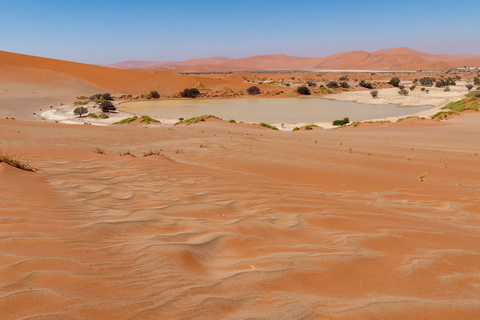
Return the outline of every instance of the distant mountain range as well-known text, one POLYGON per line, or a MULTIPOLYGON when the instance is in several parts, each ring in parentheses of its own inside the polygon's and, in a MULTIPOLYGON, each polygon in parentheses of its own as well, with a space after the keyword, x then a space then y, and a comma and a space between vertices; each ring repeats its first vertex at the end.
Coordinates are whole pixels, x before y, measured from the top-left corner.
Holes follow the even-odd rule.
POLYGON ((268 55, 261 55, 237 59, 225 57, 218 57, 204 58, 178 62, 138 61, 139 60, 126 61, 108 65, 106 67, 122 69, 130 69, 147 72, 163 71, 184 72, 207 72, 257 70, 292 70, 315 69, 358 70, 413 70, 448 69, 466 66, 471 67, 480 67, 480 55, 458 54, 431 54, 414 50, 406 47, 401 47, 381 50, 373 52, 357 51, 346 52, 321 58, 302 57, 290 56, 282 54, 268 55))

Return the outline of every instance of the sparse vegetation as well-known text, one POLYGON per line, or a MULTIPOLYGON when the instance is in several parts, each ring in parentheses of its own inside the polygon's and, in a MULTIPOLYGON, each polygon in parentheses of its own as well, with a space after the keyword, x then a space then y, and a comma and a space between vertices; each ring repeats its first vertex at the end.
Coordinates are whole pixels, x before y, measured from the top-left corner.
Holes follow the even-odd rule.
POLYGON ((339 86, 337 82, 338 81, 331 81, 327 83, 326 86, 326 87, 331 88, 338 88, 339 86))
POLYGON ((113 98, 110 93, 104 93, 102 96, 103 99, 106 100, 113 100, 113 98))
POLYGON ((332 125, 337 126, 343 126, 349 123, 350 121, 348 117, 347 117, 342 120, 334 120, 332 123, 332 125))
POLYGON ((233 119, 231 119, 227 122, 231 123, 235 123, 237 122, 233 119))
POLYGON ((14 155, 7 154, 0 151, 0 163, 2 162, 7 164, 11 166, 25 171, 29 171, 32 172, 37 171, 37 169, 33 167, 26 161, 18 159, 16 159, 14 155))
POLYGON ((119 152, 119 155, 122 156, 128 156, 126 155, 133 157, 137 157, 129 150, 124 152, 119 152))
POLYGON ((428 87, 432 86, 436 79, 432 77, 424 77, 420 79, 419 80, 420 85, 425 86, 423 87, 428 87))
POLYGON ((87 116, 91 118, 98 118, 98 116, 94 113, 89 113, 87 116))
POLYGON ((89 97, 89 99, 93 101, 94 100, 100 100, 102 98, 102 94, 98 93, 100 94, 95 94, 89 97))
POLYGON ((378 96, 378 91, 376 90, 372 90, 374 91, 370 91, 370 93, 372 97, 373 98, 377 98, 378 96))
POLYGON ((144 123, 148 124, 155 123, 159 123, 161 122, 157 120, 150 117, 151 116, 144 115, 140 117, 140 123, 144 123))
POLYGON ((159 95, 158 91, 151 91, 150 94, 151 98, 157 99, 160 98, 160 93, 159 95))
POLYGON ((471 83, 465 85, 465 86, 469 92, 473 87, 473 84, 469 84, 471 83))
POLYGON ((147 157, 149 156, 156 155, 160 156, 162 151, 163 150, 157 149, 153 150, 151 150, 145 151, 143 153, 143 157, 147 157))
POLYGON ((184 123, 187 124, 198 123, 196 122, 204 121, 210 118, 221 119, 213 115, 202 115, 204 116, 195 117, 184 120, 178 121, 175 125, 184 123))
POLYGON ((102 114, 101 113, 99 117, 102 119, 108 119, 109 117, 107 114, 103 113, 102 114))
POLYGON ((95 153, 102 154, 106 154, 105 150, 104 149, 99 147, 95 147, 94 150, 95 153))
POLYGON ((89 101, 76 101, 72 104, 77 105, 84 105, 88 104, 89 101))
POLYGON ((359 83, 359 86, 369 89, 373 89, 373 85, 369 82, 366 81, 362 79, 359 83))
POLYGON ((399 90, 398 93, 400 95, 407 96, 409 93, 409 91, 403 88, 399 90))
POLYGON ((137 115, 132 117, 126 118, 119 121, 112 123, 115 124, 124 124, 128 123, 127 124, 132 122, 138 119, 137 115))
POLYGON ((305 125, 300 127, 296 127, 291 131, 307 130, 314 130, 312 129, 319 126, 314 124, 308 124, 310 125, 305 125))
POLYGON ((261 93, 261 90, 256 86, 252 86, 247 89, 247 93, 250 95, 256 95, 261 93))
POLYGON ((415 85, 411 85, 409 89, 412 91, 417 87, 415 85))
POLYGON ((279 129, 269 124, 265 123, 260 123, 260 126, 270 129, 275 130, 279 130, 279 129))
POLYGON ((399 87, 399 85, 401 81, 398 77, 392 77, 390 81, 388 83, 393 86, 398 87, 399 87))

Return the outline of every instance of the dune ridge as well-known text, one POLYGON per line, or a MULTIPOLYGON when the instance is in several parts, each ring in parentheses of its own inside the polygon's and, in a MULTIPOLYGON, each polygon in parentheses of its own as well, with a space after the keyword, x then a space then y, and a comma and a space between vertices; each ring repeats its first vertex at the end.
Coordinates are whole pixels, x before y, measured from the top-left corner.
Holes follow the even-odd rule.
POLYGON ((345 52, 321 58, 288 56, 283 54, 268 54, 236 59, 226 59, 222 60, 217 57, 191 60, 183 62, 157 62, 157 66, 150 62, 137 62, 133 67, 129 61, 112 64, 107 66, 125 69, 135 68, 140 71, 152 72, 156 70, 166 70, 180 72, 201 72, 259 70, 269 70, 274 69, 285 70, 321 69, 356 70, 427 70, 450 69, 460 67, 480 67, 480 56, 463 54, 431 54, 403 47, 379 50, 371 53, 363 51, 357 51, 345 52))

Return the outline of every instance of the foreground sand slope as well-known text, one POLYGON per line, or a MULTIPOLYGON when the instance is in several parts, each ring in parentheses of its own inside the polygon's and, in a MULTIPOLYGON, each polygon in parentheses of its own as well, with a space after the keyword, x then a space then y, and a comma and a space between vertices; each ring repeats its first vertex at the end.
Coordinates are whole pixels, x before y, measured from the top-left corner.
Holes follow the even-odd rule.
POLYGON ((469 113, 438 127, 384 127, 296 132, 277 132, 222 123, 203 123, 191 126, 148 128, 136 125, 105 127, 53 125, 0 119, 0 149, 17 155, 39 169, 37 173, 28 173, 0 164, 0 234, 2 238, 0 261, 0 319, 54 318, 59 319, 249 319, 476 319, 480 312, 480 203, 478 191, 480 187, 479 113, 469 113), (142 158, 142 152, 159 150, 159 155, 142 158), (129 150, 138 157, 118 155, 129 150), (94 147, 102 148, 107 154, 94 153, 94 147))

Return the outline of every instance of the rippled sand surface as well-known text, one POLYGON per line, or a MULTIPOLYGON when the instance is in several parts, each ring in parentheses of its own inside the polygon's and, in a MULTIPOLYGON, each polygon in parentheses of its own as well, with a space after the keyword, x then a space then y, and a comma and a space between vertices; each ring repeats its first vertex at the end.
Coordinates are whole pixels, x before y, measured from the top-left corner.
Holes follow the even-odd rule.
POLYGON ((480 317, 480 175, 479 115, 474 113, 450 120, 449 124, 430 127, 398 126, 300 132, 278 132, 223 123, 202 123, 186 127, 145 128, 135 125, 112 127, 70 126, 0 120, 0 148, 30 162, 39 171, 31 174, 0 163, 0 319, 476 319, 480 317), (159 155, 142 157, 142 152, 159 150, 159 155), (118 155, 129 150, 138 157, 118 155), (107 154, 93 152, 96 147, 102 148, 107 154))

